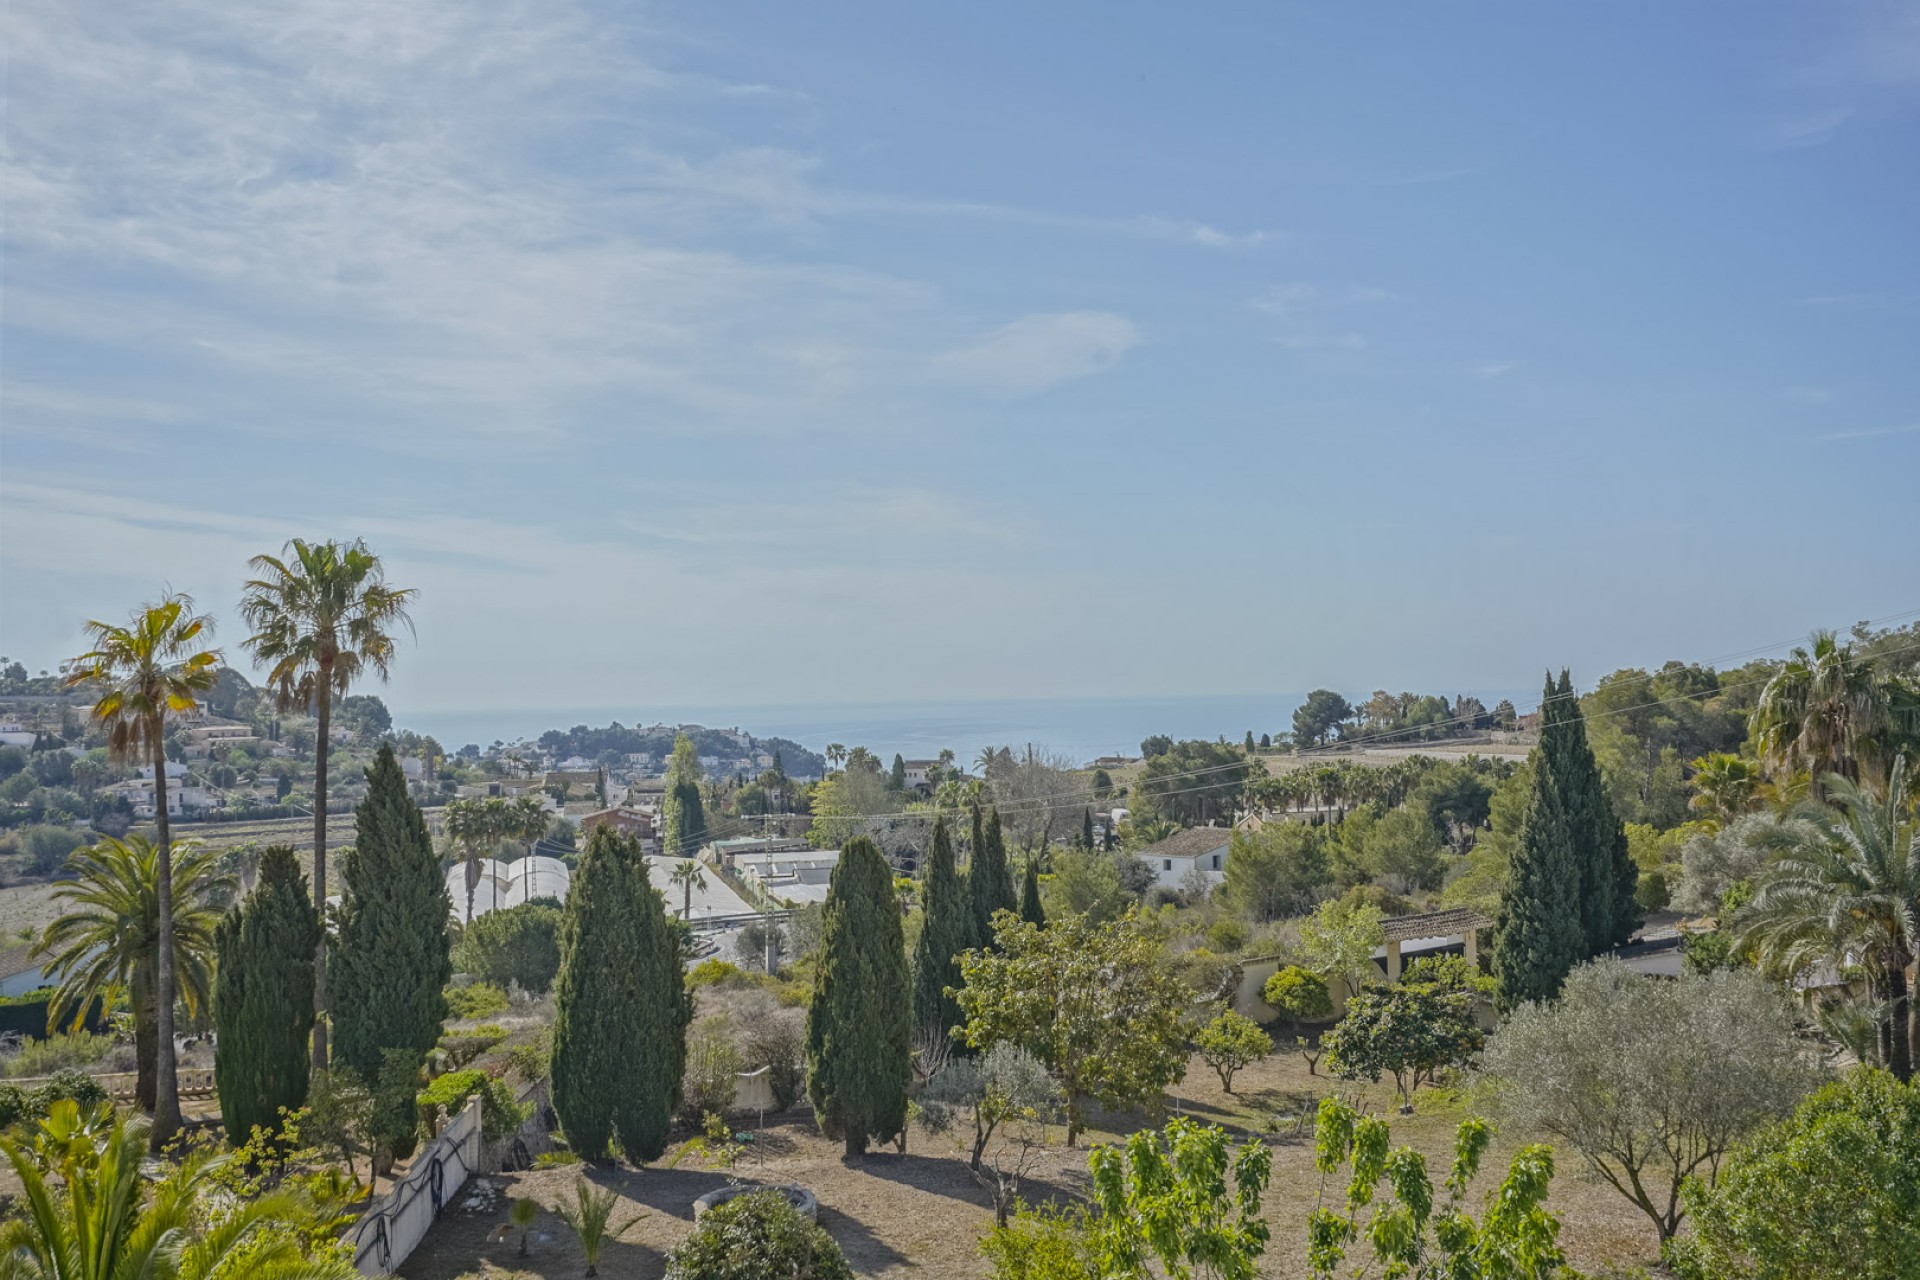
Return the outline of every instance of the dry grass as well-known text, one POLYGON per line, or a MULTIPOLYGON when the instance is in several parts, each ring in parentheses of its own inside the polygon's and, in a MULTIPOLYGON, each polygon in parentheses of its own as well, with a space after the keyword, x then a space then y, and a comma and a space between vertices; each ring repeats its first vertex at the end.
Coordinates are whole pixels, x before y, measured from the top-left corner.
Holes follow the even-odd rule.
MULTIPOLYGON (((969 1174, 951 1139, 914 1133, 908 1154, 877 1151, 858 1163, 843 1162, 838 1145, 818 1137, 804 1109, 773 1120, 741 1170, 749 1181, 803 1183, 819 1196, 822 1226, 841 1244, 857 1274, 943 1280, 985 1275, 976 1244, 992 1220, 989 1198, 969 1174)), ((516 1257, 517 1240, 493 1238, 505 1221, 505 1206, 482 1215, 450 1210, 399 1274, 417 1280, 570 1280, 583 1272, 579 1251, 551 1208, 581 1174, 622 1191, 616 1221, 642 1210, 640 1222, 604 1251, 599 1272, 610 1280, 650 1280, 663 1274, 667 1252, 692 1230, 691 1200, 726 1180, 691 1157, 676 1167, 610 1170, 559 1168, 499 1177, 509 1196, 530 1196, 548 1207, 536 1223, 529 1258, 516 1257)), ((1296 1135, 1287 1121, 1341 1083, 1310 1075, 1298 1055, 1278 1055, 1241 1073, 1231 1096, 1197 1059, 1171 1108, 1241 1133, 1264 1133, 1274 1152, 1274 1174, 1265 1209, 1275 1231, 1264 1273, 1277 1277, 1300 1274, 1305 1223, 1321 1181, 1313 1167, 1310 1126, 1296 1135)), ((1550 1206, 1564 1216, 1563 1242, 1578 1267, 1649 1261, 1656 1251, 1648 1222, 1610 1188, 1579 1176, 1575 1162, 1563 1156, 1550 1206)), ((1449 1163, 1453 1130, 1463 1113, 1443 1095, 1423 1096, 1416 1115, 1396 1116, 1390 1087, 1363 1085, 1356 1089, 1364 1106, 1392 1118, 1395 1141, 1423 1151, 1436 1171, 1449 1163)), ((1067 1151, 1058 1128, 1028 1198, 1071 1197, 1085 1188, 1085 1149, 1067 1151)), ((1474 1190, 1476 1198, 1492 1190, 1523 1137, 1504 1135, 1474 1190)), ((1087 1141, 1111 1141, 1151 1121, 1147 1117, 1107 1118, 1087 1141)))

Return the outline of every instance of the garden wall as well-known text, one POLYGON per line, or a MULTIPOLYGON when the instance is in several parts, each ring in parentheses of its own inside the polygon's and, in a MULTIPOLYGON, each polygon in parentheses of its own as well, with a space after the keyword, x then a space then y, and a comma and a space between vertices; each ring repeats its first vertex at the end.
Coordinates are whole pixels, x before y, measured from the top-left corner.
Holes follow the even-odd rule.
POLYGON ((423 1238, 442 1209, 453 1200, 471 1175, 479 1169, 482 1154, 481 1099, 476 1095, 433 1141, 418 1150, 406 1175, 370 1204, 365 1212, 342 1237, 352 1247, 355 1266, 363 1276, 386 1276, 403 1263, 423 1238))

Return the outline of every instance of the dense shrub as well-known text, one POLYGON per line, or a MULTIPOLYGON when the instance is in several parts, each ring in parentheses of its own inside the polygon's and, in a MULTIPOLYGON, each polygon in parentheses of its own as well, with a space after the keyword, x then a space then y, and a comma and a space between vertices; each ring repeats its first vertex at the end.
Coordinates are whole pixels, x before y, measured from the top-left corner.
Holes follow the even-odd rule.
POLYGON ((1329 1018, 1333 1011, 1332 1001, 1325 979, 1302 967, 1289 965, 1280 969, 1265 982, 1263 989, 1263 1001, 1296 1023, 1329 1018))
POLYGON ((759 1192, 738 1197, 705 1213, 691 1236, 670 1255, 665 1277, 669 1280, 850 1280, 853 1274, 836 1242, 820 1227, 802 1216, 777 1192, 759 1192))
POLYGON ((15 1084, 0 1084, 0 1129, 24 1120, 36 1120, 46 1117, 55 1101, 73 1100, 83 1111, 107 1099, 106 1091, 91 1077, 74 1069, 62 1069, 49 1079, 29 1091, 15 1084))
POLYGON ((447 987, 444 993, 450 1018, 461 1021, 491 1017, 506 1011, 511 1003, 503 988, 479 981, 464 987, 447 987))
POLYGON ((518 1103, 511 1085, 480 1070, 469 1069, 447 1073, 436 1078, 416 1098, 423 1128, 430 1126, 436 1109, 443 1108, 450 1117, 460 1112, 472 1096, 479 1094, 482 1099, 482 1132, 487 1141, 497 1141, 512 1133, 531 1115, 532 1105, 518 1103))
POLYGON ((77 1031, 52 1035, 43 1039, 24 1043, 18 1053, 6 1061, 6 1076, 18 1079, 53 1075, 62 1071, 92 1065, 98 1062, 114 1048, 116 1042, 112 1036, 77 1031))
POLYGON ((551 988, 560 964, 559 933, 563 913, 557 908, 536 901, 489 912, 472 921, 465 929, 455 953, 455 968, 502 989, 511 983, 529 992, 542 993, 551 988))

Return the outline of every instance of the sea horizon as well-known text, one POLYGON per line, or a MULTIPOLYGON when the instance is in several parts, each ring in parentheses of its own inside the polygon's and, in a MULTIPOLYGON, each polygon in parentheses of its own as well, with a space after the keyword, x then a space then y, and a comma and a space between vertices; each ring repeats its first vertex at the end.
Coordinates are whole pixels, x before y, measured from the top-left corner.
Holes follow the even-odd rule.
MULTIPOLYGON (((951 700, 919 702, 661 706, 644 708, 612 703, 593 708, 538 708, 427 712, 393 711, 395 727, 433 736, 446 749, 536 739, 544 732, 583 724, 598 728, 615 721, 632 728, 661 723, 743 731, 757 738, 786 738, 818 753, 830 743, 865 747, 880 757, 932 758, 946 748, 968 763, 985 747, 1027 748, 1066 756, 1079 765, 1106 755, 1138 755, 1142 739, 1159 733, 1182 739, 1241 741, 1249 730, 1257 737, 1287 731, 1304 693, 1241 695, 951 700)), ((1512 690, 1478 694, 1490 708, 1502 696, 1521 700, 1512 690)))

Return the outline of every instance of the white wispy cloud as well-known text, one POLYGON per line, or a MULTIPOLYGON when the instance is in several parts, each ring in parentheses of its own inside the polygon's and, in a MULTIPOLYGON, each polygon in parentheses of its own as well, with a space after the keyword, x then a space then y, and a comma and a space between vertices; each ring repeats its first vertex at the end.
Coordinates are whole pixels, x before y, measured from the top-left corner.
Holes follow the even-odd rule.
POLYGON ((1487 380, 1497 379, 1520 367, 1519 362, 1504 360, 1488 360, 1473 365, 1469 371, 1475 377, 1487 380))
POLYGON ((1856 108, 1849 106, 1835 106, 1798 113, 1776 121, 1767 132, 1764 139, 1765 145, 1783 149, 1817 146, 1829 142, 1856 113, 1856 108))
POLYGON ((1899 426, 1852 430, 1829 433, 1815 437, 1816 441, 1825 442, 1886 437, 1916 433, 1920 433, 1920 422, 1899 426))
POLYGON ((990 390, 1015 394, 1036 392, 1111 369, 1141 340, 1138 330, 1127 318, 1110 312, 1088 311, 1027 316, 1001 327, 976 343, 941 354, 936 365, 956 379, 990 390))

